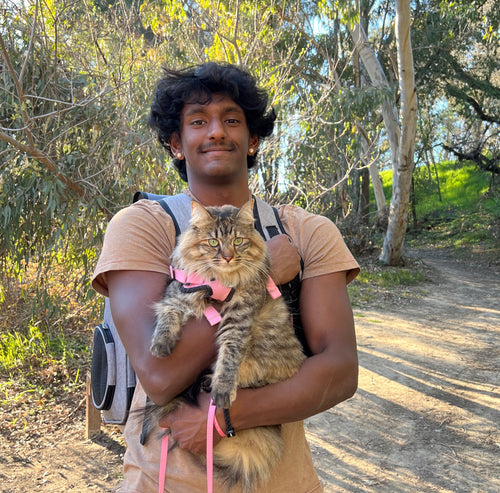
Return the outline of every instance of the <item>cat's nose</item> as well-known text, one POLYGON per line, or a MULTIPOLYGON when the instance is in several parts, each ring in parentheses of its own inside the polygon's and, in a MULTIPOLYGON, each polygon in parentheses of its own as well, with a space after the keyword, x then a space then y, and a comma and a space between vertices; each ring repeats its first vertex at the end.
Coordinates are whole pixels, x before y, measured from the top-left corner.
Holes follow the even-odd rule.
POLYGON ((232 259, 234 257, 230 256, 224 256, 223 258, 225 259, 228 264, 232 259))

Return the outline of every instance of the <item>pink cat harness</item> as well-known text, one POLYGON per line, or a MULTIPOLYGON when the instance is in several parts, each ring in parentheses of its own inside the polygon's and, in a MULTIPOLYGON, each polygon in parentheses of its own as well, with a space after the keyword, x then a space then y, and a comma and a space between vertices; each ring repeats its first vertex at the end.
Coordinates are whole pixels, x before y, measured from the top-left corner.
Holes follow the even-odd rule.
MULTIPOLYGON (((219 282, 215 280, 211 281, 207 281, 195 273, 186 273, 186 271, 179 269, 174 269, 170 265, 170 273, 172 278, 183 284, 182 289, 183 292, 193 292, 203 290, 207 291, 207 297, 217 301, 226 301, 230 300, 234 292, 234 288, 230 288, 223 285, 219 282)), ((220 314, 212 305, 208 305, 204 311, 204 315, 212 326, 220 322, 221 318, 220 314)), ((270 275, 269 277, 266 286, 266 288, 272 298, 275 299, 282 295, 270 275)))

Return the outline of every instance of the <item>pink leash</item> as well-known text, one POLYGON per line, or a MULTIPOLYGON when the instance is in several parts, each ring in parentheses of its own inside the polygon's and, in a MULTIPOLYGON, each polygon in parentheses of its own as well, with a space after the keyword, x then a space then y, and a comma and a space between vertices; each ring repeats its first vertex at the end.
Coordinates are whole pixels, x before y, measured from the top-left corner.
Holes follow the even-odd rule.
MULTIPOLYGON (((206 452, 207 468, 207 493, 213 493, 213 430, 215 425, 215 427, 220 436, 224 437, 226 436, 220 427, 215 417, 216 407, 211 400, 208 412, 207 427, 206 452)), ((167 464, 169 435, 167 433, 162 439, 160 464, 159 477, 159 493, 164 493, 166 470, 167 464)))
POLYGON ((212 493, 213 489, 213 433, 216 407, 211 399, 208 413, 207 426, 206 451, 206 457, 207 465, 206 463, 207 473, 207 493, 212 493))
POLYGON ((165 434, 162 439, 161 454, 160 462, 159 479, 159 493, 164 493, 165 481, 166 469, 167 465, 168 447, 169 435, 165 434))

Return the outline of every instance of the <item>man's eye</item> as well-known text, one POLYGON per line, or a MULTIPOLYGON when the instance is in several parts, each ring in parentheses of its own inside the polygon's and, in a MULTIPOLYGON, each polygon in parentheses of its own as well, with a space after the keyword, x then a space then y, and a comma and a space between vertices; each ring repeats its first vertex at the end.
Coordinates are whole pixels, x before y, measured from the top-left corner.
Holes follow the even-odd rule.
POLYGON ((236 125, 240 123, 241 122, 237 119, 227 119, 226 122, 230 125, 236 125))
POLYGON ((238 246, 242 244, 243 240, 244 239, 240 237, 236 237, 235 239, 234 237, 233 244, 236 246, 238 246))
POLYGON ((204 124, 204 121, 202 120, 194 120, 189 123, 193 126, 200 126, 204 124))
POLYGON ((212 238, 208 240, 208 244, 212 247, 217 247, 219 245, 219 241, 217 239, 213 238, 212 238))

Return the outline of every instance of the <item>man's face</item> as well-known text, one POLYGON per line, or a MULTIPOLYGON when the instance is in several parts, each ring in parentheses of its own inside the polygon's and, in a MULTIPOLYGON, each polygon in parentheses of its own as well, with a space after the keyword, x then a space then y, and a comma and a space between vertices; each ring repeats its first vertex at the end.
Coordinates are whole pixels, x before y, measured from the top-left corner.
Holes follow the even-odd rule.
POLYGON ((243 109, 228 96, 215 94, 208 104, 190 103, 185 105, 181 114, 180 136, 174 136, 170 143, 175 155, 180 152, 186 160, 186 166, 189 183, 194 179, 209 180, 215 179, 224 181, 243 177, 247 180, 247 156, 249 152, 256 151, 258 143, 258 137, 250 136, 243 109))

